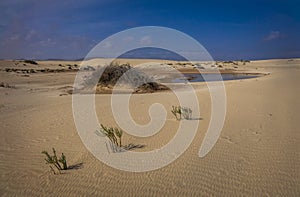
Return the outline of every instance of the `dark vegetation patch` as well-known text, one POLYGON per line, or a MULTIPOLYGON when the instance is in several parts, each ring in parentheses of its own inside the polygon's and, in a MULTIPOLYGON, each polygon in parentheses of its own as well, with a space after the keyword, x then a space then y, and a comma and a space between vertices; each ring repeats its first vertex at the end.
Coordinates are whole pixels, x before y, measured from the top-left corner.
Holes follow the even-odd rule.
POLYGON ((138 69, 130 66, 130 64, 124 64, 112 63, 105 68, 98 68, 95 72, 94 70, 90 79, 86 80, 85 87, 88 87, 93 84, 94 79, 99 76, 100 72, 102 72, 101 76, 98 81, 96 93, 111 93, 114 87, 118 84, 118 88, 133 89, 135 93, 151 93, 157 91, 166 90, 170 89, 165 86, 154 81, 154 79, 138 69))
POLYGON ((32 60, 25 60, 22 62, 30 64, 38 65, 38 63, 32 60))

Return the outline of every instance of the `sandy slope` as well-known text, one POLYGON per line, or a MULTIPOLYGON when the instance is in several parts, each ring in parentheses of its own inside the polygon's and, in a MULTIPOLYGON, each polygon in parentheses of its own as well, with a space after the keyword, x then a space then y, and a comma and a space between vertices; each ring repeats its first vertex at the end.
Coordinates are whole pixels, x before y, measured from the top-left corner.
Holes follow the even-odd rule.
MULTIPOLYGON (((20 196, 75 196, 82 195, 115 196, 218 196, 222 195, 267 196, 300 196, 300 190, 300 143, 299 123, 300 117, 300 93, 298 84, 300 84, 300 59, 292 60, 279 60, 257 61, 244 65, 238 65, 240 70, 254 70, 260 72, 268 72, 272 74, 259 78, 225 82, 227 97, 227 114, 225 124, 218 142, 210 153, 203 158, 199 158, 197 154, 210 120, 210 97, 207 89, 201 84, 195 85, 201 109, 201 118, 198 133, 188 150, 179 158, 168 166, 155 171, 144 173, 133 173, 120 171, 103 164, 91 155, 80 140, 75 127, 72 114, 72 97, 64 92, 72 86, 76 72, 43 74, 36 73, 26 77, 13 72, 9 73, 0 71, 0 81, 14 85, 16 88, 0 88, 0 170, 1 174, 0 183, 0 195, 5 196, 15 195, 20 196), (43 160, 44 156, 39 153, 46 148, 49 152, 54 146, 60 154, 62 150, 67 157, 69 165, 78 165, 79 169, 68 170, 63 175, 53 175, 43 160)), ((155 102, 161 103, 168 109, 178 101, 170 91, 145 95, 132 95, 130 111, 138 123, 146 123, 150 120, 147 114, 148 106, 155 102)), ((152 137, 144 139, 124 135, 124 143, 132 142, 147 145, 143 151, 161 147, 175 134, 178 124, 168 111, 168 120, 160 133, 152 137)), ((96 95, 97 113, 105 125, 115 125, 110 108, 110 95, 96 95)), ((1 68, 15 65, 9 61, 1 61, 1 68)), ((56 63, 42 62, 45 67, 56 63)))

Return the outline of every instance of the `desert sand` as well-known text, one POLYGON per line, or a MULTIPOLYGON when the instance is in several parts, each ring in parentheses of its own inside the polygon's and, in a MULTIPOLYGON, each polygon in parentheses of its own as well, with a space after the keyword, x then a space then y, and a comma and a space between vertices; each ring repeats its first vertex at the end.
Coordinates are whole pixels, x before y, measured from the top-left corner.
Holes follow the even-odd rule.
MULTIPOLYGON (((300 196, 300 93, 299 89, 300 79, 300 59, 283 60, 265 60, 234 64, 230 63, 218 63, 223 71, 270 73, 262 77, 224 82, 227 96, 227 112, 224 126, 220 137, 212 150, 203 158, 198 157, 198 151, 209 123, 211 111, 210 96, 205 83, 194 83, 201 110, 201 119, 197 134, 187 151, 171 164, 158 170, 140 173, 121 171, 104 164, 93 156, 85 147, 77 133, 73 118, 72 107, 72 95, 68 94, 72 88, 77 69, 81 62, 63 61, 38 61, 38 65, 24 64, 17 60, 0 60, 0 82, 4 82, 0 90, 0 135, 0 192, 1 196, 300 196), (59 153, 63 152, 67 158, 68 165, 76 168, 64 171, 61 175, 54 175, 44 160, 43 150, 51 151, 52 146, 59 153), (64 69, 60 72, 51 72, 46 69, 64 69), (5 72, 8 67, 18 69, 11 72, 5 72), (39 71, 35 73, 31 71, 27 73, 31 69, 39 71)), ((145 124, 149 121, 148 110, 151 104, 157 102, 163 104, 167 110, 177 104, 175 96, 169 91, 155 93, 131 95, 130 111, 138 123, 145 124)), ((175 134, 178 123, 168 110, 167 120, 159 134, 146 138, 137 138, 124 133, 124 143, 146 144, 142 151, 152 150, 166 144, 175 134)), ((117 126, 110 110, 110 94, 98 94, 96 98, 97 114, 105 125, 117 126)), ((145 62, 177 63, 175 61, 161 60, 129 60, 118 60, 135 65, 145 62)), ((193 68, 189 65, 175 65, 177 69, 189 71, 193 68)))

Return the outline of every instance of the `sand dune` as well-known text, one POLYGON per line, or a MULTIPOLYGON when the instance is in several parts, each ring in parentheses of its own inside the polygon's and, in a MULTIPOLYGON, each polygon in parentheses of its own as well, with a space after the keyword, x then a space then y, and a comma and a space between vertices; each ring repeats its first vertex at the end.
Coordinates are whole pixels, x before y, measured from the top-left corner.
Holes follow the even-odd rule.
MULTIPOLYGON (((256 196, 300 196, 300 190, 300 135, 299 131, 300 109, 300 93, 299 89, 300 79, 300 58, 292 60, 270 60, 254 61, 250 63, 234 65, 229 63, 223 64, 222 69, 233 70, 241 72, 262 72, 270 74, 263 77, 225 82, 227 98, 227 113, 224 127, 220 137, 211 152, 203 158, 198 157, 198 151, 210 121, 211 107, 210 96, 205 83, 194 83, 201 110, 201 119, 197 134, 191 145, 183 155, 166 167, 153 171, 141 173, 126 172, 109 167, 98 160, 86 149, 78 134, 74 123, 72 111, 72 96, 66 91, 71 90, 77 70, 57 73, 40 73, 6 72, 4 68, 51 69, 61 69, 57 64, 69 65, 80 64, 80 62, 47 61, 41 62, 37 65, 24 65, 15 61, 0 61, 0 81, 11 85, 13 87, 0 87, 0 158, 0 169, 1 175, 0 192, 1 196, 78 196, 82 195, 105 196, 256 196), (57 151, 65 153, 69 165, 74 165, 78 167, 66 171, 60 175, 54 175, 46 164, 41 151, 46 150, 50 151, 53 146, 57 151)), ((151 118, 147 115, 149 107, 152 103, 159 102, 169 109, 179 102, 171 91, 143 94, 132 95, 130 109, 133 117, 139 124, 146 124, 151 118)), ((124 143, 146 144, 142 151, 152 150, 166 144, 175 134, 178 124, 169 110, 166 123, 158 134, 148 138, 139 138, 124 134, 124 143)), ((100 95, 96 96, 96 110, 98 116, 104 124, 117 126, 110 108, 110 95, 100 95)), ((191 65, 179 65, 174 61, 151 60, 153 62, 172 63, 178 69, 192 69, 191 65)), ((119 62, 127 62, 136 65, 150 60, 134 60, 124 59, 119 62)))

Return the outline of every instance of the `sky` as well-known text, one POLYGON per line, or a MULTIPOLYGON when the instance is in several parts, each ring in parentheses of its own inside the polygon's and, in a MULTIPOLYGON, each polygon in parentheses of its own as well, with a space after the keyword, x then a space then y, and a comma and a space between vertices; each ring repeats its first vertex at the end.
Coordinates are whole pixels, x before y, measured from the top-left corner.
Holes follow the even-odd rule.
POLYGON ((204 1, 174 0, 170 1, 154 0, 100 0, 96 1, 88 0, 84 1, 80 0, 69 1, 65 0, 0 0, 0 59, 79 59, 85 57, 90 50, 97 44, 108 37, 121 31, 135 27, 148 26, 161 26, 175 29, 190 36, 202 44, 215 60, 260 59, 283 58, 293 58, 300 57, 300 0, 286 0, 218 1, 212 0, 204 1))

